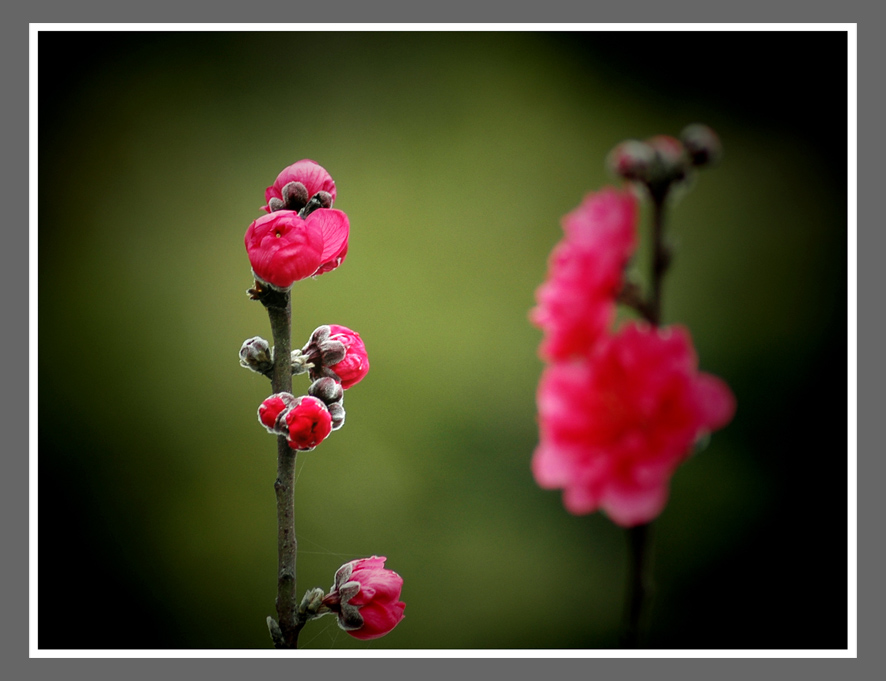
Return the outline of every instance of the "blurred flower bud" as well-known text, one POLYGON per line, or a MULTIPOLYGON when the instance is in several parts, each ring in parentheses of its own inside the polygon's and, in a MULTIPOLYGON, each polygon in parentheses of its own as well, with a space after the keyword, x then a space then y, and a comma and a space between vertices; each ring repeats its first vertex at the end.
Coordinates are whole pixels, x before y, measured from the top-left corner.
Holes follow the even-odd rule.
POLYGON ((718 136, 711 127, 701 124, 691 124, 681 132, 680 137, 693 166, 699 167, 716 164, 722 156, 722 146, 718 136))
POLYGON ((240 361, 240 365, 262 375, 270 376, 273 368, 273 353, 267 341, 257 336, 247 340, 243 343, 239 352, 240 361))
POLYGON ((665 184, 684 179, 688 168, 688 159, 686 151, 681 142, 672 136, 658 135, 647 140, 647 144, 651 145, 656 157, 654 167, 648 179, 650 183, 665 184))
POLYGON ((635 140, 629 140, 622 142, 612 149, 607 157, 607 167, 617 176, 629 180, 645 182, 655 161, 656 155, 654 149, 647 143, 635 140))

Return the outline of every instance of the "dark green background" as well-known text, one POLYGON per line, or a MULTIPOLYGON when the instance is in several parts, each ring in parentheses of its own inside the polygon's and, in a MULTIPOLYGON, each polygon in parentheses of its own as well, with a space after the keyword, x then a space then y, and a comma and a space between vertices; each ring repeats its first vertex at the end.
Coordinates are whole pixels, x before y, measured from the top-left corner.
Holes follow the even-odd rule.
MULTIPOLYGON (((704 121, 719 131, 727 153, 720 167, 703 173, 668 214, 677 257, 665 284, 664 318, 691 328, 702 368, 728 380, 739 401, 735 420, 674 476, 671 501, 654 526, 655 595, 646 646, 667 648, 841 648, 846 646, 847 369, 846 36, 841 33, 439 33, 435 32, 39 33, 39 646, 43 648, 269 648, 264 619, 275 610, 275 444, 254 417, 269 382, 238 367, 237 351, 246 337, 271 335, 264 309, 244 296, 251 282, 242 236, 279 170, 300 158, 314 158, 331 172, 351 224, 350 254, 341 269, 293 288, 293 344, 299 347, 318 324, 339 322, 362 333, 373 366, 366 380, 347 393, 347 425, 318 448, 297 458, 298 589, 330 586, 335 569, 348 560, 379 553, 403 576, 407 618, 388 637, 356 642, 328 617, 307 625, 300 642, 310 648, 591 648, 618 646, 626 562, 625 533, 600 514, 573 518, 555 493, 537 488, 528 468, 537 439, 534 394, 542 365, 536 353, 541 334, 526 321, 565 213, 607 182, 604 156, 620 139, 677 133, 689 122, 704 121)), ((643 247, 634 266, 642 277, 648 257, 643 247)), ((294 391, 305 392, 308 379, 296 376, 294 391)))

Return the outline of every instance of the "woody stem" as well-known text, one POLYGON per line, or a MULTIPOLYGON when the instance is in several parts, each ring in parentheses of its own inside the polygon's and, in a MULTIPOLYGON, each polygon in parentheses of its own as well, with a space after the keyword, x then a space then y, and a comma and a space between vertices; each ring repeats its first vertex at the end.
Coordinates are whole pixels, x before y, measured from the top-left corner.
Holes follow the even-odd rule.
MULTIPOLYGON (((298 635, 302 625, 297 616, 296 587, 296 568, 297 546, 294 518, 294 491, 296 452, 290 448, 285 436, 280 435, 277 439, 277 477, 274 484, 277 508, 278 536, 278 579, 276 607, 281 638, 274 641, 277 648, 297 648, 298 635)), ((272 377, 272 389, 274 393, 292 392, 291 356, 291 298, 288 292, 282 298, 273 300, 277 305, 266 304, 270 321, 274 346, 274 363, 272 377)))

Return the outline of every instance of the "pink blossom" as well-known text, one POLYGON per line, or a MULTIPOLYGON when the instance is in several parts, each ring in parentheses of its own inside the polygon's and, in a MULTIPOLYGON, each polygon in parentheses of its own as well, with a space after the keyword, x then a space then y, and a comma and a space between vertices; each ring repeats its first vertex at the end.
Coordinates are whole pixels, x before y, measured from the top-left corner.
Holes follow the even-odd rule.
POLYGON ((340 325, 331 324, 329 340, 341 342, 345 347, 346 353, 344 358, 332 366, 332 370, 339 378, 343 389, 347 389, 355 385, 365 377, 369 370, 369 364, 368 357, 364 343, 358 333, 340 325))
POLYGON ((668 497, 669 481, 677 466, 690 456, 694 444, 704 434, 723 427, 733 418, 735 400, 728 386, 716 376, 698 372, 696 355, 688 331, 679 326, 660 330, 643 323, 628 323, 616 334, 599 339, 597 347, 588 358, 550 365, 543 374, 537 396, 541 437, 531 465, 537 482, 546 489, 562 488, 565 508, 576 516, 603 509, 615 523, 627 527, 652 521, 663 509, 668 497))
POLYGON ((293 373, 302 373, 309 370, 311 378, 315 381, 323 377, 331 378, 340 383, 343 390, 354 386, 366 376, 369 370, 369 362, 365 346, 359 334, 346 327, 332 324, 319 327, 313 332, 307 344, 300 350, 293 351, 293 373))
POLYGON ((254 275, 259 280, 281 290, 288 289, 294 282, 335 269, 344 259, 347 252, 349 231, 349 220, 344 212, 333 209, 319 209, 302 218, 295 211, 279 210, 262 217, 252 223, 246 232, 244 241, 254 275))
POLYGON ((543 330, 544 336, 539 352, 543 358, 552 361, 585 356, 613 321, 616 299, 622 285, 623 271, 636 245, 637 200, 630 192, 608 188, 596 193, 589 194, 581 205, 563 218, 564 237, 550 255, 547 281, 536 291, 537 305, 530 314, 531 321, 543 330))
POLYGON ((280 434, 276 427, 279 415, 293 406, 295 399, 290 393, 277 393, 264 400, 258 410, 258 417, 260 421, 271 434, 280 434))
POLYGON ((308 451, 314 448, 328 436, 332 429, 332 418, 324 403, 318 398, 311 396, 302 396, 297 399, 292 407, 285 413, 284 418, 288 431, 287 439, 291 448, 300 451, 308 451))
MULTIPOLYGON (((265 192, 266 204, 270 202, 272 198, 283 200, 282 190, 289 182, 298 182, 305 186, 307 193, 307 198, 311 198, 318 192, 323 191, 329 193, 333 202, 337 193, 334 181, 327 171, 313 160, 303 159, 289 166, 280 172, 273 185, 267 188, 265 192)), ((262 209, 270 213, 270 206, 265 205, 262 209)))
POLYGON ((404 580, 395 572, 384 568, 386 557, 373 557, 351 561, 337 570, 331 592, 323 598, 323 604, 337 614, 340 627, 353 637, 363 640, 378 638, 390 632, 404 617, 405 602, 399 601, 404 580))

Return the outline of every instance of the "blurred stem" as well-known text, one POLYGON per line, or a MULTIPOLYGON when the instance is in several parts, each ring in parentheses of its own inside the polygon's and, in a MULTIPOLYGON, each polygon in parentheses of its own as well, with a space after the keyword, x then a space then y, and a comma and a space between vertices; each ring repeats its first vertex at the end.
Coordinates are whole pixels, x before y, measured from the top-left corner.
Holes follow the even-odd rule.
POLYGON ((638 648, 643 627, 643 618, 647 605, 650 588, 647 565, 649 561, 651 523, 628 528, 627 533, 631 566, 628 586, 627 609, 625 619, 625 626, 622 645, 627 648, 638 648))
MULTIPOLYGON (((623 646, 629 648, 637 648, 640 642, 643 626, 644 615, 648 609, 648 604, 651 588, 651 580, 648 573, 650 546, 651 522, 627 529, 630 566, 630 575, 628 583, 623 646)), ((661 322, 662 294, 662 280, 670 264, 671 257, 664 240, 664 217, 666 201, 670 183, 648 187, 653 201, 653 218, 652 229, 653 247, 652 280, 650 297, 647 303, 637 307, 651 325, 658 327, 661 322)))
POLYGON ((653 241, 652 288, 647 320, 655 326, 659 326, 661 322, 661 294, 663 277, 670 263, 670 255, 664 241, 664 211, 668 188, 650 189, 653 200, 653 218, 652 231, 653 241))
MULTIPOLYGON (((294 491, 296 452, 289 447, 286 437, 281 435, 277 439, 277 476, 274 486, 276 496, 278 529, 278 581, 276 607, 281 638, 274 642, 277 648, 297 648, 298 635, 303 624, 297 616, 296 587, 296 566, 297 546, 294 517, 294 491)), ((267 299, 263 300, 269 314, 274 346, 274 362, 272 380, 273 393, 292 392, 291 354, 291 298, 288 292, 283 295, 274 297, 273 304, 267 299)))

